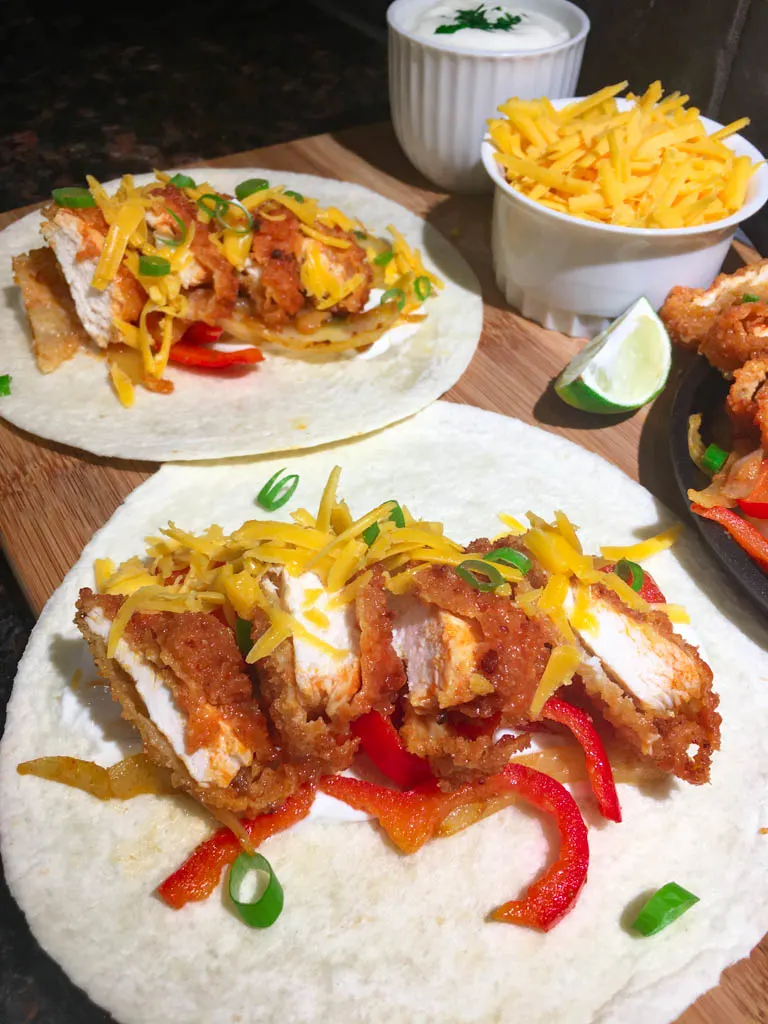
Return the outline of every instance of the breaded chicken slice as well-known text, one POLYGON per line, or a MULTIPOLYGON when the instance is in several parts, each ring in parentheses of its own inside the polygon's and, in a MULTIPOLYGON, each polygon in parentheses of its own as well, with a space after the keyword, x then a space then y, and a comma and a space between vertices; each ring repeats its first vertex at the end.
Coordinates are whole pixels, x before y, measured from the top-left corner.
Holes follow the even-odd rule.
POLYGON ((107 647, 112 623, 125 599, 116 595, 96 595, 84 588, 78 598, 75 622, 88 643, 100 674, 109 682, 114 698, 120 702, 124 717, 137 726, 149 759, 171 770, 173 785, 189 793, 218 815, 225 811, 238 817, 252 817, 280 805, 304 780, 305 774, 295 766, 284 765, 271 738, 232 630, 212 614, 153 612, 133 614, 117 645, 114 657, 107 657, 107 647))
POLYGON ((677 286, 672 289, 660 310, 659 314, 673 341, 685 348, 697 349, 721 313, 736 304, 742 303, 744 295, 755 295, 762 300, 768 298, 768 260, 762 260, 741 268, 732 274, 720 274, 709 289, 699 289, 677 286))

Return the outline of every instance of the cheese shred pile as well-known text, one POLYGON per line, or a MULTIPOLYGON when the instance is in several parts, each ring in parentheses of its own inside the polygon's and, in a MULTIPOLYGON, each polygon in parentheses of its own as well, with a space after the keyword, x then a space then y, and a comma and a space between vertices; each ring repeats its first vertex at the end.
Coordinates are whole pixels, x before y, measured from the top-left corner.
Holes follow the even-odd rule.
POLYGON ((497 108, 505 117, 488 121, 490 136, 498 151, 496 157, 510 183, 523 195, 559 212, 606 224, 645 228, 682 228, 706 224, 733 215, 744 203, 750 178, 759 165, 725 145, 724 140, 749 124, 749 118, 741 118, 709 135, 696 107, 686 108, 689 97, 676 92, 664 98, 661 83, 656 80, 641 97, 628 93, 626 110, 615 99, 627 87, 627 81, 610 86, 557 110, 548 99, 528 100, 512 98, 497 108))
MULTIPOLYGON (((228 535, 216 523, 199 535, 191 534, 171 523, 156 536, 147 538, 146 557, 132 557, 118 566, 108 559, 97 559, 94 566, 97 591, 127 597, 112 625, 107 652, 113 654, 131 616, 137 612, 219 611, 234 629, 239 618, 250 622, 260 612, 269 625, 246 657, 251 664, 267 656, 285 640, 295 635, 331 655, 343 654, 307 628, 281 606, 276 578, 279 571, 295 577, 308 572, 316 575, 321 586, 306 592, 312 614, 304 616, 321 631, 328 622, 326 613, 310 606, 325 591, 328 611, 351 604, 377 569, 391 594, 408 593, 418 573, 431 565, 458 567, 470 557, 461 545, 445 535, 443 523, 416 519, 406 507, 389 499, 356 519, 337 490, 342 469, 333 468, 315 512, 299 507, 286 519, 252 519, 228 535)), ((615 573, 600 571, 620 558, 644 559, 669 547, 679 534, 679 526, 627 548, 602 548, 602 558, 584 554, 574 524, 559 510, 551 524, 528 511, 529 529, 506 513, 499 516, 507 531, 518 535, 529 556, 546 575, 546 585, 535 588, 520 569, 502 562, 491 563, 501 578, 495 593, 512 598, 528 617, 547 616, 559 630, 565 642, 553 650, 533 702, 534 710, 574 674, 579 661, 574 632, 594 625, 589 610, 589 588, 597 583, 613 591, 628 607, 644 613, 653 607, 615 573)), ((684 610, 667 605, 657 606, 676 621, 685 620, 684 610)))

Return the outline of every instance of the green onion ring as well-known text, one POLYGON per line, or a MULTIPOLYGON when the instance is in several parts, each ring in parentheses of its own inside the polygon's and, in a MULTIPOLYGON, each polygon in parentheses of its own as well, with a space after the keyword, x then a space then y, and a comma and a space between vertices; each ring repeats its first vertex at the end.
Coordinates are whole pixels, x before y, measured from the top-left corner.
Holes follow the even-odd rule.
POLYGON ((65 187, 52 189, 52 197, 59 206, 79 209, 96 207, 96 201, 88 189, 79 187, 65 187))
POLYGON ((420 276, 415 279, 413 287, 416 294, 420 302, 424 302, 430 295, 432 291, 432 285, 430 279, 425 276, 420 276))
POLYGON ((374 258, 373 263, 380 267, 386 267, 394 257, 394 251, 390 249, 381 253, 374 258))
POLYGON ((722 469, 730 454, 715 444, 710 444, 706 449, 701 459, 702 468, 714 475, 722 469))
POLYGON ((12 378, 10 374, 0 375, 0 397, 8 397, 11 393, 11 386, 12 378))
MULTIPOLYGON (((369 548, 380 533, 380 528, 378 523, 373 523, 362 532, 361 537, 369 548)), ((397 502, 387 518, 394 523, 397 528, 404 528, 405 524, 404 513, 399 503, 397 502)))
POLYGON ((207 193, 197 198, 197 205, 200 210, 213 219, 225 215, 229 207, 228 201, 222 197, 214 193, 207 193), (209 207, 205 200, 213 200, 213 206, 209 207))
POLYGON ((759 296, 749 293, 744 293, 740 303, 752 303, 760 301, 759 296))
POLYGON ((403 290, 399 288, 391 288, 382 295, 380 302, 382 305, 393 300, 397 300, 397 307, 401 312, 405 304, 405 294, 403 290))
POLYGON ((299 193, 295 191, 291 190, 287 190, 282 194, 286 197, 294 198, 297 202, 302 203, 305 201, 303 196, 299 193))
POLYGON ((483 556, 483 560, 508 565, 517 569, 526 575, 532 568, 532 561, 523 554, 512 548, 504 547, 494 550, 483 556))
POLYGON ((168 184, 172 185, 179 188, 187 188, 192 189, 196 188, 196 184, 194 180, 187 175, 180 173, 175 173, 169 180, 168 184))
POLYGON ((615 565, 614 572, 635 591, 638 592, 642 589, 645 574, 641 566, 634 562, 625 559, 621 559, 615 565))
POLYGON ((247 223, 245 227, 241 228, 235 227, 223 220, 223 216, 217 216, 216 220, 224 229, 229 231, 233 234, 240 236, 249 234, 253 229, 253 219, 251 213, 239 202, 235 200, 228 201, 228 210, 233 206, 241 210, 245 214, 247 223))
POLYGON ((238 184, 235 189, 235 195, 237 199, 241 201, 245 199, 256 192, 265 190, 269 188, 269 183, 267 179, 259 178, 250 178, 238 184))
POLYGON ((167 275, 171 269, 170 261, 164 257, 147 255, 142 254, 139 258, 139 273, 144 276, 159 277, 167 275))
POLYGON ((631 928, 645 936, 653 935, 661 931, 678 918, 698 902, 699 898, 676 883, 669 882, 654 893, 641 909, 631 928))
POLYGON ((167 247, 176 248, 184 244, 187 237, 187 229, 185 224, 181 217, 174 212, 169 206, 164 206, 165 210, 174 218, 181 230, 181 237, 175 238, 164 236, 156 236, 156 240, 167 247))
POLYGON ((237 857, 230 870, 229 879, 229 895, 236 910, 244 922, 251 927, 264 928, 271 926, 282 913, 284 902, 283 890, 268 860, 258 852, 251 855, 244 852, 237 857), (243 883, 247 875, 253 871, 262 872, 268 875, 268 883, 260 896, 254 900, 246 902, 239 899, 243 883))
POLYGON ((256 501, 261 507, 269 511, 275 511, 287 503, 295 492, 299 482, 299 477, 296 473, 280 477, 285 471, 284 467, 276 472, 267 482, 258 493, 256 501))
POLYGON ((455 567, 456 574, 474 589, 483 592, 493 591, 498 586, 504 583, 504 579, 500 572, 492 564, 480 559, 468 558, 455 567), (485 582, 477 577, 475 573, 481 574, 487 578, 485 582))
POLYGON ((238 617, 236 621, 235 630, 236 640, 241 653, 246 658, 252 647, 251 630, 251 623, 244 619, 238 617))

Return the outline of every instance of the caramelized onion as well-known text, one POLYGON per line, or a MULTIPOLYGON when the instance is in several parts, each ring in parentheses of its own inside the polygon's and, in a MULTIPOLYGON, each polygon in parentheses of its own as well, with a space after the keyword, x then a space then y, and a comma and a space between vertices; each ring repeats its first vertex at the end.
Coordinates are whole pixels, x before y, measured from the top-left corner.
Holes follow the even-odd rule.
POLYGON ((66 756, 41 757, 18 765, 17 770, 20 775, 32 775, 80 789, 102 800, 115 799, 126 800, 146 793, 161 794, 172 792, 169 775, 167 771, 156 766, 142 753, 127 758, 107 768, 92 762, 66 756))

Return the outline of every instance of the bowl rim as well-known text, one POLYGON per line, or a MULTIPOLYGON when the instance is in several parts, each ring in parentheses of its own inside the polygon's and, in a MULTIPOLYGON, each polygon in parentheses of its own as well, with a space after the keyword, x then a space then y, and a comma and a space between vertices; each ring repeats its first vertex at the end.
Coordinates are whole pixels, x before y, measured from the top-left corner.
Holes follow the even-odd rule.
POLYGON ((390 28, 413 43, 427 48, 468 57, 494 60, 516 58, 524 59, 541 55, 550 55, 578 45, 586 39, 591 27, 590 19, 582 9, 568 0, 549 0, 552 4, 567 9, 574 14, 580 23, 580 27, 576 33, 562 42, 549 46, 528 50, 479 50, 446 43, 419 35, 403 27, 396 19, 401 12, 413 4, 413 0, 394 0, 387 9, 387 22, 390 28))
MULTIPOLYGON (((552 220, 600 233, 634 237, 669 238, 694 237, 698 235, 713 234, 737 226, 760 210, 768 200, 768 167, 762 153, 742 135, 736 134, 723 141, 727 145, 737 141, 753 162, 760 164, 754 176, 756 192, 752 199, 744 203, 740 209, 728 217, 707 224, 678 228, 646 228, 598 223, 554 210, 524 195, 508 183, 495 157, 497 149, 487 132, 481 144, 481 159, 486 171, 497 189, 522 205, 552 220)), ((721 123, 700 115, 702 121, 711 133, 723 127, 721 123)), ((549 100, 557 108, 585 97, 568 97, 549 100)), ((630 103, 622 97, 617 97, 618 103, 630 103)))

